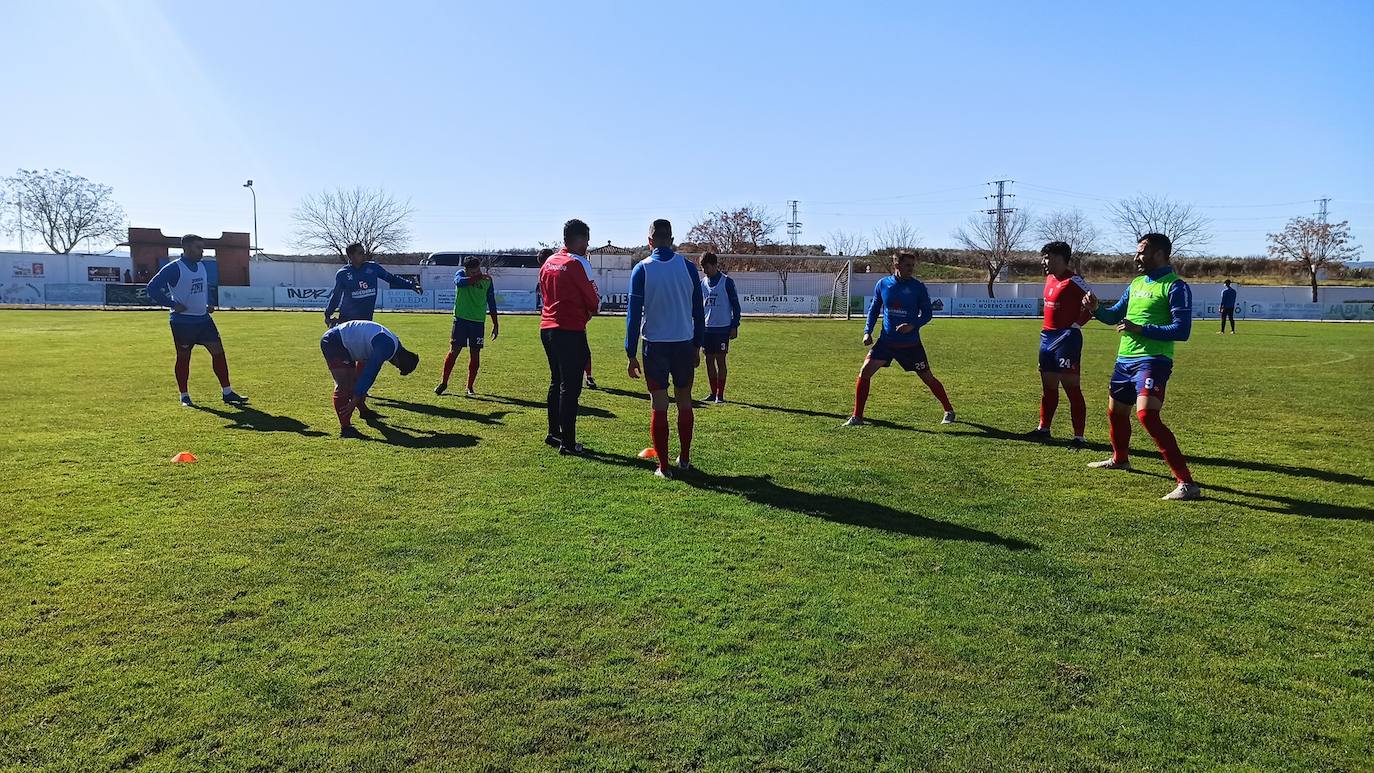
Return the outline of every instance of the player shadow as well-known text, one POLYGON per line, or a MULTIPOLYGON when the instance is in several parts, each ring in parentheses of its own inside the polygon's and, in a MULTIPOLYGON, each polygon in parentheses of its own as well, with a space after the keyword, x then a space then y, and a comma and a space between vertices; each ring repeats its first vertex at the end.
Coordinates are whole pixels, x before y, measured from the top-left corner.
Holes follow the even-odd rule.
MULTIPOLYGON (((961 432, 956 430, 945 433, 953 435, 981 436, 1001 440, 1006 440, 1050 446, 1066 446, 1066 443, 1055 440, 1046 441, 1028 436, 1023 433, 1005 430, 976 422, 959 421, 958 424, 974 428, 978 432, 961 432)), ((1104 452, 1112 451, 1111 445, 1095 441, 1087 441, 1084 445, 1085 449, 1104 452)))
POLYGON ((401 427, 383 422, 378 419, 366 420, 366 425, 380 434, 380 438, 365 436, 361 439, 409 448, 465 448, 475 446, 479 440, 476 436, 458 433, 441 433, 407 427, 401 427))
MULTIPOLYGON (((850 415, 806 409, 748 403, 735 401, 732 404, 744 407, 768 411, 819 418, 831 419, 837 422, 842 422, 850 418, 850 415)), ((865 417, 864 424, 884 428, 925 433, 933 433, 933 431, 909 425, 905 425, 881 419, 876 419, 865 417)))
MULTIPOLYGON (((1374 508, 1333 504, 1300 499, 1268 493, 1258 493, 1210 483, 1203 480, 1201 484, 1204 499, 1237 507, 1259 510, 1276 514, 1325 519, 1374 521, 1374 508), (1216 496, 1217 491, 1265 501, 1271 504, 1261 504, 1216 496)), ((1132 473, 1173 481, 1172 475, 1135 469, 1132 473)))
POLYGON ((420 414, 442 418, 469 421, 486 425, 502 425, 502 420, 511 411, 499 411, 489 414, 482 414, 436 405, 418 403, 387 398, 372 397, 368 400, 374 404, 382 404, 388 407, 420 414))
POLYGON ((226 429, 247 430, 262 432, 286 432, 298 434, 307 437, 320 437, 327 436, 325 432, 309 429, 309 425, 295 418, 270 414, 248 405, 241 406, 232 410, 217 409, 196 404, 195 409, 233 422, 225 427, 226 429))
MULTIPOLYGON (((522 407, 541 410, 547 410, 546 402, 496 395, 491 396, 479 396, 467 399, 483 402, 488 402, 522 407)), ((612 419, 617 418, 616 414, 603 409, 579 403, 579 416, 612 419)))

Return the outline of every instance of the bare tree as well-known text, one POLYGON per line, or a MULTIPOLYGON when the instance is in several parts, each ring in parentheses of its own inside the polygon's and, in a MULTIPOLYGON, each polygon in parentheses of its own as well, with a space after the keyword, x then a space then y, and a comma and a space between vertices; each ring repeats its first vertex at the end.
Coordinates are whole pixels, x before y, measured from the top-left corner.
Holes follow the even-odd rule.
POLYGON ((868 239, 858 232, 848 232, 841 230, 832 231, 829 237, 830 243, 830 251, 835 255, 851 257, 867 255, 870 249, 868 239))
POLYGON ((1210 221, 1188 204, 1174 201, 1162 196, 1139 195, 1107 205, 1108 216, 1121 234, 1133 247, 1140 237, 1148 233, 1161 233, 1169 238, 1173 246, 1172 253, 1179 256, 1202 255, 1202 251, 1211 240, 1210 221))
POLYGON ((307 196, 292 215, 297 225, 295 245, 303 249, 331 251, 342 256, 350 243, 361 243, 367 254, 402 252, 409 239, 409 222, 413 209, 409 201, 400 201, 381 189, 357 187, 349 189, 341 188, 307 196))
POLYGON ((1313 302, 1318 302, 1318 279, 1320 271, 1356 259, 1361 253, 1361 248, 1351 243, 1351 236, 1348 221, 1332 224, 1311 217, 1296 217, 1289 221, 1281 233, 1266 235, 1269 242, 1268 254, 1277 259, 1294 262, 1309 274, 1313 302))
POLYGON ((888 222, 876 229, 874 233, 874 251, 885 251, 889 253, 894 253, 898 251, 916 249, 920 242, 920 232, 904 219, 896 222, 888 222))
POLYGON ((774 214, 765 207, 753 204, 748 204, 733 210, 716 210, 708 212, 692 225, 685 240, 706 250, 722 254, 753 254, 761 252, 763 247, 772 244, 771 236, 781 223, 781 218, 774 214))
POLYGON ((8 202, 18 209, 7 230, 21 229, 38 233, 53 253, 68 254, 83 240, 89 239, 95 243, 116 241, 127 232, 124 210, 113 200, 113 189, 62 169, 40 171, 19 169, 16 174, 3 180, 8 202))
POLYGON ((994 214, 971 216, 966 225, 958 229, 953 236, 962 247, 978 256, 987 271, 987 291, 989 299, 995 297, 994 282, 1008 265, 1014 252, 1024 247, 1029 236, 1033 219, 1027 210, 1018 209, 1001 218, 994 214))
POLYGON ((1079 208, 1052 212, 1036 220, 1034 230, 1036 237, 1044 242, 1062 241, 1068 243, 1076 256, 1097 252, 1102 237, 1096 226, 1079 208))

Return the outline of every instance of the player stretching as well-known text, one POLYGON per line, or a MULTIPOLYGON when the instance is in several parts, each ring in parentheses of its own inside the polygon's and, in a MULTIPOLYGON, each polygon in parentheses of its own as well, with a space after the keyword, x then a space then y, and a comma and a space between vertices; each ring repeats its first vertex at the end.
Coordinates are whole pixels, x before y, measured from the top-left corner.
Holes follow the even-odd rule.
POLYGON ((723 405, 727 374, 726 362, 730 340, 737 338, 740 321, 741 308, 733 279, 721 272, 717 255, 707 252, 700 259, 705 316, 704 352, 711 393, 703 402, 723 405))
POLYGON ((436 395, 442 395, 446 391, 451 373, 458 356, 466 344, 470 350, 466 396, 475 397, 474 384, 480 365, 480 356, 484 343, 483 310, 489 313, 492 323, 491 337, 495 341, 499 333, 499 326, 493 278, 482 273, 480 259, 471 256, 464 262, 464 267, 455 273, 454 321, 452 326, 450 348, 443 364, 442 380, 434 391, 436 395))
POLYGON ((209 303, 207 270, 202 261, 204 242, 198 235, 188 234, 182 238, 182 257, 165 264, 147 285, 147 294, 159 305, 171 307, 170 325, 176 353, 174 372, 180 394, 180 404, 189 407, 194 406, 187 390, 192 349, 198 344, 204 346, 211 356, 213 370, 222 388, 222 400, 226 403, 240 405, 249 401, 232 390, 226 356, 217 327, 211 316, 214 309, 209 303))
POLYGON ((404 376, 414 371, 420 361, 418 355, 404 348, 396 335, 379 323, 362 320, 354 320, 334 326, 323 335, 320 342, 322 352, 335 383, 333 394, 333 405, 341 427, 340 436, 347 438, 363 437, 351 424, 352 412, 365 400, 368 391, 376 379, 384 363, 391 362, 404 376))
POLYGON ((1076 450, 1085 447, 1086 404, 1080 386, 1080 364, 1083 341, 1080 327, 1093 316, 1083 302, 1090 291, 1085 281, 1070 269, 1071 249, 1066 242, 1054 241, 1043 246, 1041 253, 1042 265, 1047 275, 1044 290, 1044 319, 1040 335, 1039 366, 1042 387, 1039 427, 1026 434, 1033 439, 1048 440, 1051 435, 1050 427, 1058 405, 1059 387, 1062 386, 1070 404, 1073 438, 1070 445, 1076 450))
POLYGON ((955 413, 941 383, 931 372, 919 331, 933 316, 932 304, 926 286, 913 276, 917 260, 913 253, 896 254, 894 274, 879 281, 875 287, 873 303, 869 310, 864 331, 863 345, 872 347, 865 360, 857 380, 854 411, 843 426, 860 426, 864 424, 864 408, 869 394, 871 377, 880 369, 886 367, 894 360, 906 371, 916 373, 940 402, 944 410, 942 425, 955 423, 955 413), (871 334, 881 312, 883 319, 880 337, 875 345, 871 334))
MULTIPOLYGON (((393 289, 409 289, 419 294, 423 292, 418 284, 392 274, 374 261, 368 260, 364 247, 357 242, 347 245, 345 252, 349 264, 336 271, 335 284, 324 312, 326 327, 353 320, 372 320, 378 295, 380 283, 384 281, 393 289)), ((366 419, 375 418, 376 414, 363 403, 358 403, 357 408, 359 415, 366 419)))
POLYGON ((667 420, 668 386, 671 378, 678 410, 677 421, 680 449, 677 466, 681 470, 691 469, 690 446, 695 425, 691 392, 695 367, 699 366, 704 332, 704 313, 701 283, 695 266, 674 251, 671 225, 668 220, 660 219, 653 222, 649 238, 652 254, 632 269, 628 302, 625 347, 628 358, 628 376, 638 379, 641 369, 637 356, 639 338, 643 338, 644 376, 651 400, 651 436, 658 463, 655 476, 672 478, 668 465, 669 432, 667 420))
POLYGON ((1201 498, 1200 487, 1193 482, 1188 466, 1172 432, 1164 425, 1160 417, 1166 386, 1172 371, 1175 342, 1188 340, 1191 328, 1191 290, 1170 267, 1171 241, 1163 234, 1151 233, 1140 238, 1135 262, 1144 275, 1136 277, 1113 307, 1102 307, 1091 293, 1085 300, 1100 322, 1115 325, 1121 336, 1117 360, 1110 384, 1109 417, 1113 457, 1088 465, 1100 469, 1129 469, 1130 412, 1133 406, 1140 422, 1151 436, 1178 482, 1177 488, 1162 498, 1169 500, 1188 500, 1201 498))

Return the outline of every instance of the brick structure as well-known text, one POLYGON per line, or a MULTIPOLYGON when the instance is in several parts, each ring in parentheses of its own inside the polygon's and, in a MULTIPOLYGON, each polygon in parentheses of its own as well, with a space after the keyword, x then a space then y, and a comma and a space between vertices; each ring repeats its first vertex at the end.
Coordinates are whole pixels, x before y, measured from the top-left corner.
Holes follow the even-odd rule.
MULTIPOLYGON (((204 235, 206 249, 213 252, 213 256, 217 263, 220 286, 249 286, 250 234, 242 232, 223 232, 220 237, 214 238, 204 235)), ((161 263, 169 258, 169 249, 180 249, 181 235, 165 236, 160 228, 139 228, 129 227, 127 245, 130 249, 134 270, 134 281, 141 283, 149 281, 159 268, 161 263)))

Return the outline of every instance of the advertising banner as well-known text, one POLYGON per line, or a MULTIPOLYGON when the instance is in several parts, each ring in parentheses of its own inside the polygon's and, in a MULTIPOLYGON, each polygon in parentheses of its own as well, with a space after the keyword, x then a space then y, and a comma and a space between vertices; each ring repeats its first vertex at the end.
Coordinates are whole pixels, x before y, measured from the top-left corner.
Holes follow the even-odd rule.
POLYGON ((105 305, 118 306, 156 306, 147 295, 146 285, 136 284, 109 283, 102 285, 105 292, 105 305))
POLYGON ((44 285, 44 298, 46 303, 56 305, 91 305, 95 306, 104 305, 106 293, 104 285, 93 283, 59 284, 55 283, 44 285))
POLYGON ((273 292, 273 306, 280 308, 312 308, 325 309, 332 291, 333 287, 274 287, 273 292))
POLYGON ((0 284, 0 303, 11 304, 18 304, 35 305, 44 303, 43 283, 37 282, 10 281, 0 284))
POLYGON ((39 261, 27 262, 16 261, 12 265, 12 275, 16 278, 32 278, 41 279, 45 278, 45 264, 39 261))
POLYGON ((952 303, 952 314, 962 316, 1037 316, 1039 300, 1031 298, 953 298, 952 303))
POLYGON ((219 298, 220 306, 224 308, 238 309, 273 308, 273 288, 267 287, 255 287, 225 286, 219 288, 219 298))
POLYGON ((535 292, 531 290, 497 290, 496 295, 497 309, 503 311, 532 311, 536 309, 535 292))
POLYGON ((88 266, 86 270, 87 272, 87 279, 89 282, 116 283, 120 282, 122 278, 120 268, 111 266, 88 266))
MULTIPOLYGON (((411 290, 399 289, 387 289, 383 291, 380 306, 385 309, 394 311, 405 310, 423 310, 428 311, 435 309, 435 290, 426 290, 418 294, 411 290)), ((453 303, 450 298, 450 308, 453 303)))
POLYGON ((600 308, 603 313, 626 313, 628 305, 628 293, 607 293, 603 292, 601 295, 601 306, 600 308))
MULTIPOLYGON (((1317 303, 1287 302, 1253 302, 1238 304, 1236 312, 1237 318, 1260 319, 1285 319, 1314 320, 1322 318, 1322 305, 1317 303)), ((1212 304, 1207 304, 1210 309, 1212 304)))
POLYGON ((1327 303, 1322 312, 1322 319, 1331 320, 1374 320, 1374 302, 1345 302, 1343 303, 1327 303))
POLYGON ((742 294, 739 299, 742 313, 787 314, 816 314, 818 309, 818 296, 789 295, 742 294))

